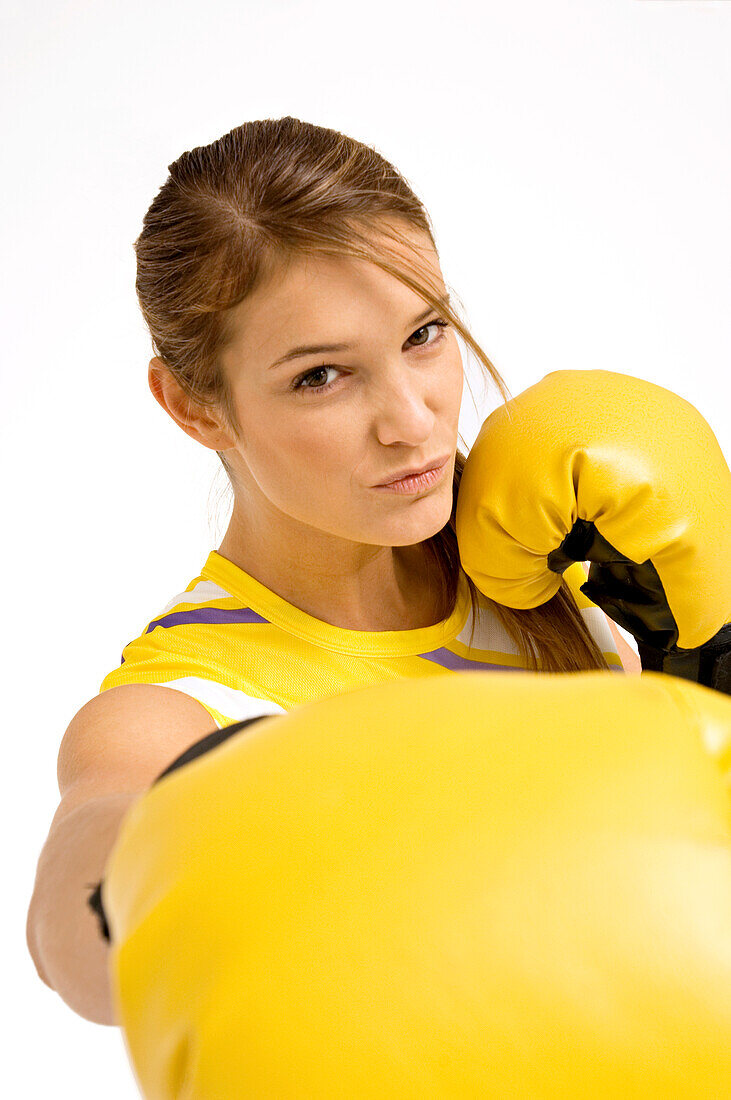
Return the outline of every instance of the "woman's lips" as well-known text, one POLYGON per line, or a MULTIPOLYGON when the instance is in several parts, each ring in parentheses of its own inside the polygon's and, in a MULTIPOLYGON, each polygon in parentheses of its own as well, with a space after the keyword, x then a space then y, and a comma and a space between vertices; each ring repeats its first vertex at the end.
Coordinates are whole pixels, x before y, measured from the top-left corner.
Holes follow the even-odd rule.
POLYGON ((430 488, 439 481, 448 463, 448 458, 440 466, 423 474, 415 475, 397 480, 388 484, 374 486, 377 490, 411 494, 418 493, 430 488))

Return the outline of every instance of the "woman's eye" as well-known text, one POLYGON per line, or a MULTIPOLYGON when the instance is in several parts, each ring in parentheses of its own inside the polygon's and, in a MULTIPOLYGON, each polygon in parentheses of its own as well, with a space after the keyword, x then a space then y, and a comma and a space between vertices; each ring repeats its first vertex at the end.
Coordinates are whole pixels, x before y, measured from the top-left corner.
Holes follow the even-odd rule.
MULTIPOLYGON (((321 377, 329 371, 339 372, 337 368, 324 364, 319 367, 308 371, 297 377, 292 383, 290 389, 303 394, 310 390, 318 394, 329 391, 336 384, 336 380, 322 385, 303 385, 313 378, 321 377)), ((427 332, 430 328, 445 329, 449 327, 449 322, 442 319, 437 319, 419 328, 408 338, 411 340, 420 333, 427 332)), ((446 332, 442 331, 429 343, 416 344, 414 348, 432 348, 445 338, 446 332)))
POLYGON ((312 378, 316 378, 325 374, 329 371, 336 371, 336 368, 323 365, 300 376, 292 385, 293 390, 302 392, 308 389, 314 389, 319 392, 329 389, 334 383, 333 381, 322 386, 306 386, 303 384, 312 378))

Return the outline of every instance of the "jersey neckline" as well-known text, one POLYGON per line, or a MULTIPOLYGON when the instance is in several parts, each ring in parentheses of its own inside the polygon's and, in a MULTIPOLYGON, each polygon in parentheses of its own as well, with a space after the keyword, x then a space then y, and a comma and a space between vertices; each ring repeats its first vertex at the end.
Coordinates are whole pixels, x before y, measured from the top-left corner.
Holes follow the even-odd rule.
POLYGON ((399 656, 416 655, 436 650, 455 638, 464 629, 471 605, 468 583, 464 572, 460 569, 456 604, 452 614, 442 622, 426 627, 401 630, 365 631, 336 627, 297 608, 262 584, 242 569, 213 549, 209 554, 200 576, 215 583, 235 598, 273 624, 302 639, 324 648, 360 656, 399 656))

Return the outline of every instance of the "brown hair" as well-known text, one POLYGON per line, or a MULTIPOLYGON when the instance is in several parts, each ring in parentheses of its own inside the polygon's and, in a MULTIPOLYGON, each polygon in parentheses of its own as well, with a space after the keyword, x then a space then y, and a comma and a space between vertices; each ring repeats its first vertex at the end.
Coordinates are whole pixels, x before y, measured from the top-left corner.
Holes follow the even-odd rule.
MULTIPOLYGON (((436 251, 429 215, 405 179, 376 150, 340 132, 288 117, 245 122, 211 143, 188 151, 168 166, 169 175, 146 212, 142 231, 135 243, 137 263, 136 291, 154 350, 189 399, 202 408, 217 408, 237 437, 241 434, 229 382, 218 358, 233 336, 229 311, 287 261, 302 255, 327 254, 365 259, 399 279, 449 320, 496 384, 505 402, 512 398, 502 378, 443 295, 426 277, 418 280, 418 249, 397 230, 398 223, 427 237, 436 251), (404 266, 393 251, 374 244, 375 228, 412 257, 404 266)), ((551 672, 605 669, 609 667, 586 625, 564 578, 557 593, 542 606, 524 611, 487 601, 531 670, 551 672)), ((457 495, 466 456, 457 449, 454 472, 452 514, 444 528, 425 542, 442 576, 442 618, 448 617, 455 605, 461 563, 454 525, 457 495)), ((475 621, 479 610, 477 588, 467 576, 475 621)), ((233 487, 233 474, 222 452, 217 452, 233 487)))

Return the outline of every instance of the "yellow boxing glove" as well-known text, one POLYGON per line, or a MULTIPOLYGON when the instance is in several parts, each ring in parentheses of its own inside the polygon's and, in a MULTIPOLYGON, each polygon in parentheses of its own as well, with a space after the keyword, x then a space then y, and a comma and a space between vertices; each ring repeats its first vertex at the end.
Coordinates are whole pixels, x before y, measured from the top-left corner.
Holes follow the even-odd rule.
POLYGON ((643 669, 663 671, 731 693, 731 472, 710 426, 692 405, 671 391, 635 377, 602 370, 578 371, 555 371, 488 415, 468 456, 460 483, 456 513, 456 530, 462 566, 480 590, 496 602, 514 608, 535 608, 554 596, 560 585, 560 574, 575 561, 590 561, 589 579, 580 590, 637 639, 643 669))
POLYGON ((103 898, 111 932, 110 973, 116 1013, 142 1094, 150 1100, 304 1100, 452 1100, 589 1097, 710 1099, 727 1095, 731 1072, 731 699, 704 687, 663 675, 617 678, 598 672, 546 675, 475 672, 390 681, 301 706, 287 715, 265 717, 158 781, 127 814, 106 867, 103 898))

